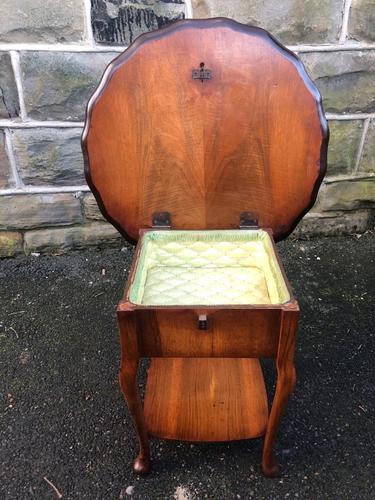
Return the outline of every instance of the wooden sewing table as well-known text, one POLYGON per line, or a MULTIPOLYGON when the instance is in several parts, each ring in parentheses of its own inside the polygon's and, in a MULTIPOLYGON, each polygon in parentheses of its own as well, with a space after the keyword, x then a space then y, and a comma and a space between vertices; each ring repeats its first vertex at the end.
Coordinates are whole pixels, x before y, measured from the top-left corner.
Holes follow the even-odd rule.
POLYGON ((190 441, 227 441, 264 436, 262 468, 265 476, 275 476, 280 471, 272 450, 280 421, 295 384, 294 351, 299 309, 284 272, 274 242, 287 236, 313 204, 326 167, 328 132, 319 94, 298 58, 263 30, 222 18, 207 20, 184 20, 138 38, 129 48, 109 65, 99 86, 89 102, 83 140, 87 180, 105 217, 129 240, 138 240, 135 258, 124 296, 117 308, 121 347, 120 384, 134 421, 140 447, 133 469, 138 473, 147 473, 150 467, 149 436, 190 441), (277 385, 270 412, 260 362, 261 357, 276 359, 277 385), (143 405, 136 380, 139 361, 142 357, 152 358, 143 405))

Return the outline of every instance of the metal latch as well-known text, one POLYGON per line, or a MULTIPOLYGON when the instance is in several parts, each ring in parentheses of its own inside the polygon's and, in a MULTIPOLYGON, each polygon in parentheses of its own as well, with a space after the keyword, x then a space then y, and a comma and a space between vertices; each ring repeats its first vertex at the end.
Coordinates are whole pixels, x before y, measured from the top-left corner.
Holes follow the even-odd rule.
POLYGON ((208 328, 207 315, 203 314, 198 316, 198 326, 199 330, 207 330, 208 328))
POLYGON ((212 71, 209 69, 205 69, 205 63, 201 61, 200 65, 200 69, 193 69, 192 72, 192 78, 196 80, 196 79, 201 80, 202 84, 204 80, 210 80, 212 77, 212 71))

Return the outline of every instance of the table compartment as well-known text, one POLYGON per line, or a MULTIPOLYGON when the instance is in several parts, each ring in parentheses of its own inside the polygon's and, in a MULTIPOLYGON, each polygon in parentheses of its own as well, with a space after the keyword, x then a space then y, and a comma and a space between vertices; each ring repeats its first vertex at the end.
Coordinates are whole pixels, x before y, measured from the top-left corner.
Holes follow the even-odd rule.
POLYGON ((281 315, 281 309, 277 308, 271 309, 259 309, 194 310, 193 309, 177 310, 166 309, 136 310, 138 347, 140 356, 151 357, 253 357, 274 358, 277 354, 281 315), (203 314, 207 316, 207 330, 199 330, 198 325, 199 317, 203 314))

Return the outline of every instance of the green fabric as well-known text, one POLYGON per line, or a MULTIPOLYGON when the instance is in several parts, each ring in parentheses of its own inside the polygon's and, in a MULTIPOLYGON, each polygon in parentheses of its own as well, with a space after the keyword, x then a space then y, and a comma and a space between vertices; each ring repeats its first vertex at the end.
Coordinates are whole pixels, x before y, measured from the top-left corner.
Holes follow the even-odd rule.
POLYGON ((288 301, 290 297, 274 253, 268 233, 262 230, 166 231, 148 231, 144 236, 136 273, 130 292, 130 301, 136 304, 149 305, 206 305, 251 304, 278 304, 288 301))

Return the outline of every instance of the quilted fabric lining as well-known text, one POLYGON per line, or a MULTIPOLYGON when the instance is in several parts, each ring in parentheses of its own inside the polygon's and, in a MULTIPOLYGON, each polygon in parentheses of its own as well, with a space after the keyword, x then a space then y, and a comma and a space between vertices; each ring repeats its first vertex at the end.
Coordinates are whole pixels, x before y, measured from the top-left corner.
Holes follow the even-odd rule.
POLYGON ((143 241, 135 277, 130 292, 131 303, 146 305, 206 305, 251 304, 276 304, 286 302, 290 297, 274 253, 268 233, 262 230, 185 231, 176 231, 151 231, 145 234, 143 241))

